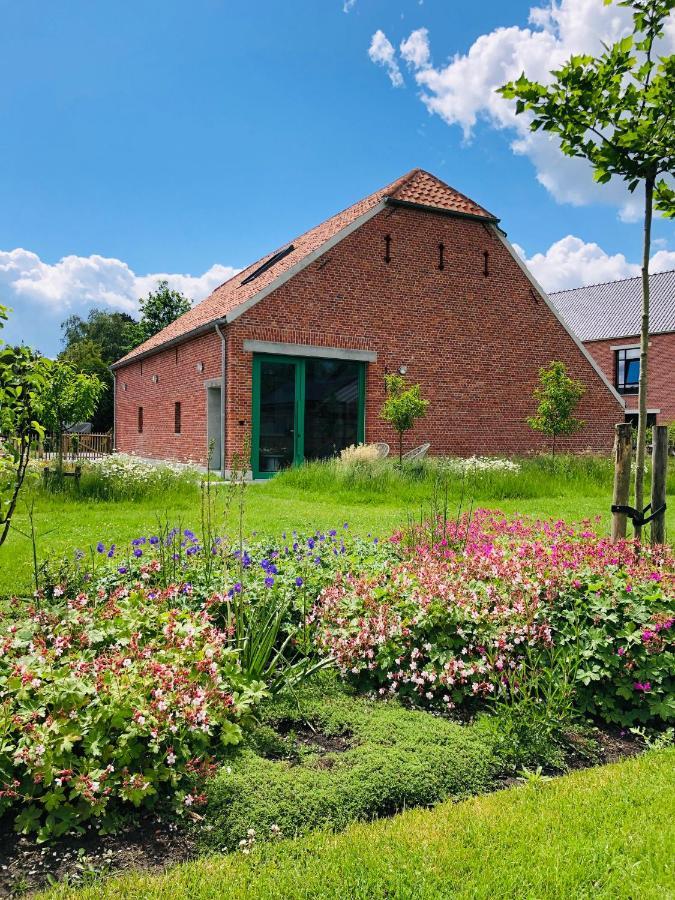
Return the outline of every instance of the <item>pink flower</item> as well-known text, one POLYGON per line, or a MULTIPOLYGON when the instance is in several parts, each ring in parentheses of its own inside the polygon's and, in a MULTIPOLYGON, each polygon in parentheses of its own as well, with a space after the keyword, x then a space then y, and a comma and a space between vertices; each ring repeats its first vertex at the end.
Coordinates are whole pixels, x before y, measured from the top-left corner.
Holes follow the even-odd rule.
POLYGON ((626 651, 624 647, 619 647, 617 652, 620 657, 624 656, 626 651))
POLYGON ((633 686, 635 691, 642 692, 646 693, 651 691, 651 682, 645 682, 643 683, 639 682, 635 682, 633 686))

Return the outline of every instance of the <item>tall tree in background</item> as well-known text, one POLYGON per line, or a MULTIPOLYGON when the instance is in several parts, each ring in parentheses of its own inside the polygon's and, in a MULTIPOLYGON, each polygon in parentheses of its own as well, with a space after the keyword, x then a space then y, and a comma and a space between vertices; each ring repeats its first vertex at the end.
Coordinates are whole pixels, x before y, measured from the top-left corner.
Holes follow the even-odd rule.
POLYGON ((135 320, 128 314, 120 312, 111 312, 95 308, 90 311, 86 320, 74 315, 65 320, 61 326, 65 348, 59 355, 60 360, 70 365, 76 372, 89 375, 95 375, 106 388, 101 393, 91 417, 92 427, 95 432, 107 432, 113 427, 114 407, 113 380, 110 365, 126 354, 130 348, 128 329, 136 324, 135 320))
POLYGON ((139 300, 139 307, 141 315, 140 321, 134 325, 130 325, 127 330, 129 349, 136 347, 163 329, 192 308, 192 302, 179 291, 171 290, 166 279, 158 282, 156 291, 150 292, 147 297, 139 300))
MULTIPOLYGON (((642 275, 643 295, 639 392, 639 413, 635 481, 635 506, 641 511, 644 505, 644 486, 647 407, 649 318, 649 268, 653 206, 667 216, 675 216, 675 192, 662 176, 675 173, 675 56, 659 57, 655 46, 675 5, 675 0, 622 0, 619 5, 633 9, 634 33, 609 47, 598 58, 587 55, 572 56, 562 68, 552 72, 554 81, 546 86, 530 80, 524 75, 499 89, 504 98, 517 100, 516 113, 533 112, 531 129, 557 133, 563 154, 585 158, 592 164, 596 181, 606 184, 614 175, 624 180, 632 193, 640 186, 644 192, 644 226, 642 275)), ((642 526, 635 525, 635 535, 640 539, 642 526)))

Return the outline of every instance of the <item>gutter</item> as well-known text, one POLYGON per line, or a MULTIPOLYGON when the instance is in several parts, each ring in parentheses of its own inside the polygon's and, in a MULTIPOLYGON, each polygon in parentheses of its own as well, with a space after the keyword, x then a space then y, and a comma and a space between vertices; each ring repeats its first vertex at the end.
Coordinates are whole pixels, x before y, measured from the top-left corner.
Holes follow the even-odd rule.
POLYGON ((218 318, 217 320, 213 320, 204 325, 199 326, 174 338, 165 341, 158 345, 138 353, 128 358, 123 358, 110 366, 113 372, 117 369, 133 364, 166 349, 182 343, 194 337, 210 332, 214 325, 226 324, 226 320, 222 318, 218 318))
POLYGON ((220 437, 221 441, 221 476, 224 480, 226 471, 227 433, 226 404, 226 382, 227 360, 227 347, 225 334, 221 331, 218 321, 214 326, 216 332, 220 338, 221 342, 221 433, 220 437))
POLYGON ((113 453, 116 449, 116 399, 117 383, 115 371, 110 366, 113 379, 113 424, 112 445, 113 453))

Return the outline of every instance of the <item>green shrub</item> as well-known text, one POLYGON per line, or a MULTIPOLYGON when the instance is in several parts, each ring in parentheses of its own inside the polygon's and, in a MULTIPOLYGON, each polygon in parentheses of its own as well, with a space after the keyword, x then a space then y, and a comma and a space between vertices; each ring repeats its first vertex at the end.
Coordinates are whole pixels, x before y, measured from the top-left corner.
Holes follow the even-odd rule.
POLYGON ((59 601, 23 612, 20 608, 0 618, 0 812, 13 816, 18 832, 36 832, 40 841, 83 829, 83 824, 94 819, 100 827, 111 828, 122 810, 151 806, 165 797, 178 813, 198 802, 194 783, 210 772, 212 754, 241 740, 242 730, 265 687, 243 675, 237 653, 228 648, 227 634, 215 627, 207 612, 176 609, 177 591, 165 594, 139 589, 120 589, 106 598, 82 594, 67 602, 59 601))
POLYGON ((430 805, 450 796, 462 796, 486 790, 492 783, 502 764, 495 751, 496 738, 491 729, 483 725, 463 726, 421 711, 407 710, 396 702, 374 702, 348 695, 331 687, 331 678, 324 676, 313 690, 304 690, 297 699, 277 700, 264 709, 265 736, 262 742, 258 732, 252 739, 257 752, 269 752, 274 758, 287 753, 288 759, 263 758, 251 750, 244 752, 207 784, 207 828, 200 833, 204 843, 212 848, 234 850, 253 828, 259 840, 273 835, 272 826, 277 826, 285 837, 320 828, 343 829, 349 822, 392 814, 409 806, 430 805), (341 752, 312 752, 311 747, 298 753, 280 733, 308 727, 307 722, 322 736, 342 736, 347 748, 341 752))

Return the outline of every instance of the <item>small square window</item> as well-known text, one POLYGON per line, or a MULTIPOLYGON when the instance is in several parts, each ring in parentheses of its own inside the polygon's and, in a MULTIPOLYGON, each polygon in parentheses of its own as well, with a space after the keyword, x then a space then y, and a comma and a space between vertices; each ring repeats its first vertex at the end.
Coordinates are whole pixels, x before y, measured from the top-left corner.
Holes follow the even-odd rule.
POLYGON ((174 415, 174 430, 176 434, 181 434, 181 402, 175 402, 174 415))
POLYGON ((616 350, 615 367, 615 385, 618 391, 625 394, 632 393, 637 393, 639 388, 640 364, 640 347, 616 350))
POLYGON ((138 407, 138 433, 143 433, 143 407, 138 407))

